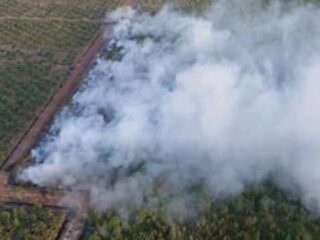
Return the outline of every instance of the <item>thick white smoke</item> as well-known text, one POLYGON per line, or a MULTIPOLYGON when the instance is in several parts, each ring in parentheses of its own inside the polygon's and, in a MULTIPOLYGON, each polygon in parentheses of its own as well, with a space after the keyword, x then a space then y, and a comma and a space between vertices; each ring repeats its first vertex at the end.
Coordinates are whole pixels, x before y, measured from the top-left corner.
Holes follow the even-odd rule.
POLYGON ((125 206, 129 203, 141 204, 144 196, 155 179, 164 178, 170 183, 166 190, 170 192, 201 181, 215 194, 223 196, 239 192, 248 184, 272 177, 284 188, 298 188, 302 199, 307 205, 320 203, 320 9, 313 5, 290 7, 276 3, 266 6, 255 0, 229 1, 217 1, 211 9, 201 16, 183 14, 164 9, 155 15, 139 14, 129 8, 121 8, 108 17, 116 23, 112 33, 107 36, 112 39, 109 45, 119 49, 117 60, 100 58, 80 90, 73 98, 73 103, 57 116, 51 131, 33 152, 35 164, 24 170, 21 178, 42 186, 51 185, 89 191, 94 205, 101 208, 125 206))

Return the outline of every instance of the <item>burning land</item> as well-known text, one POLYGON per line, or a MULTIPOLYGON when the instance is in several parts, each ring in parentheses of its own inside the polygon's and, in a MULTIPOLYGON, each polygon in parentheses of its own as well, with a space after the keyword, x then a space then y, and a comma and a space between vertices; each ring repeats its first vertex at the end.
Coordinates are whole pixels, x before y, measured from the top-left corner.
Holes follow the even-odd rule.
MULTIPOLYGON (((72 1, 45 3, 0 1, 12 14, 0 14, 0 28, 11 33, 0 37, 0 72, 0 145, 3 156, 0 196, 4 202, 44 204, 34 212, 48 211, 58 215, 48 229, 53 239, 225 239, 319 239, 320 233, 320 124, 319 91, 320 83, 320 7, 318 1, 234 0, 200 1, 112 1, 89 1, 72 5, 72 1), (29 7, 35 4, 37 11, 20 11, 29 7), (36 28, 34 35, 28 32, 36 28)), ((5 219, 12 219, 3 207, 5 221, 0 219, 0 229, 6 232, 11 223, 5 219)), ((15 234, 13 227, 6 239, 38 239, 15 234)))

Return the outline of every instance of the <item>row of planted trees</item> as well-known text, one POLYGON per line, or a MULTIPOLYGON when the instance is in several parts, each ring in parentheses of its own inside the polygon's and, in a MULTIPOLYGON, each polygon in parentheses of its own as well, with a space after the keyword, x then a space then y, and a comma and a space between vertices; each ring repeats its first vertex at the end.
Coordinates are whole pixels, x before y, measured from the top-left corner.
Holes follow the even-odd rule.
POLYGON ((65 213, 60 210, 56 210, 39 206, 38 205, 32 206, 10 206, 2 205, 0 208, 0 240, 54 240, 56 237, 64 221, 65 217, 65 213))
MULTIPOLYGON (((231 240, 239 239, 248 240, 304 240, 319 239, 320 233, 320 220, 311 215, 299 202, 288 200, 283 193, 270 186, 255 185, 243 193, 226 200, 206 201, 205 207, 201 208, 196 216, 178 221, 178 219, 170 218, 170 211, 165 214, 157 209, 139 209, 134 211, 125 219, 121 217, 113 212, 103 213, 96 213, 91 216, 87 233, 84 239, 91 240, 113 239, 118 240, 122 239, 131 240, 206 240, 204 239, 231 240)), ((201 201, 201 195, 198 200, 201 201)))
POLYGON ((82 1, 70 1, 56 4, 48 2, 42 4, 26 3, 22 1, 0 1, 0 17, 2 16, 0 27, 0 163, 17 140, 31 123, 39 109, 46 104, 50 97, 59 87, 69 74, 75 59, 82 51, 99 29, 100 25, 99 21, 81 21, 82 18, 90 17, 103 18, 106 10, 122 1, 103 1, 93 0, 97 3, 82 1), (63 18, 70 19, 74 18, 80 21, 65 21, 58 19, 46 22, 46 18, 54 16, 54 12, 58 14, 63 13, 63 18), (19 19, 19 17, 38 17, 43 17, 43 21, 39 19, 19 19), (34 15, 28 16, 29 11, 34 15), (23 10, 23 14, 16 13, 23 10), (45 12, 49 14, 40 15, 45 12))

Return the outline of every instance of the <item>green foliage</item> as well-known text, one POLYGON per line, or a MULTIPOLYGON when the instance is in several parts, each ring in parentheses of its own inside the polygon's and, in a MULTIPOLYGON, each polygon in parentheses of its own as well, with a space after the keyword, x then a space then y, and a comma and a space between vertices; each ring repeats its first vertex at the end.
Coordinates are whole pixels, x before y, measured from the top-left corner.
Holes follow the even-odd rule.
POLYGON ((19 207, 5 206, 1 205, 0 208, 0 240, 44 240, 42 239, 50 240, 54 240, 56 237, 63 222, 64 218, 64 213, 60 210, 54 210, 46 208, 39 206, 21 206, 19 207))
POLYGON ((319 239, 320 233, 320 220, 312 218, 309 212, 298 202, 287 199, 283 193, 275 189, 271 186, 256 185, 251 187, 243 193, 226 200, 217 200, 213 202, 208 202, 200 208, 198 216, 192 219, 186 219, 182 222, 173 220, 169 220, 157 211, 141 209, 136 211, 126 221, 113 212, 93 214, 90 219, 89 229, 85 237, 88 240, 107 239, 122 240, 120 239, 133 240, 155 240, 166 239, 164 240, 206 239, 210 240, 215 239, 232 240, 236 239, 251 240, 302 240, 319 239))
POLYGON ((67 77, 71 70, 75 59, 98 31, 103 21, 106 11, 113 9, 118 6, 123 4, 126 0, 90 0, 52 1, 48 0, 34 1, 0 0, 0 164, 8 151, 27 128, 36 114, 67 77))

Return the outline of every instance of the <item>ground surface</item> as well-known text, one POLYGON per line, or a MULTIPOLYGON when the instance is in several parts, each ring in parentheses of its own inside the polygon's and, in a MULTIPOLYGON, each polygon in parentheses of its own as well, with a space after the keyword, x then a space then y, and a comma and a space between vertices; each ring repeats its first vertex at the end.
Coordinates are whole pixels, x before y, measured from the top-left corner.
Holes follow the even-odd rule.
MULTIPOLYGON (((5 0, 0 0, 0 164, 3 170, 9 171, 21 158, 26 157, 31 147, 39 138, 41 133, 48 124, 63 102, 70 96, 88 65, 103 42, 102 36, 98 34, 104 22, 105 12, 127 3, 141 9, 158 9, 163 2, 112 0, 94 0, 90 1, 80 0, 56 1, 43 0, 39 1, 5 0)), ((18 204, 14 207, 1 204, 0 214, 3 213, 4 221, 0 225, 0 230, 4 231, 0 239, 36 239, 35 234, 41 239, 77 239, 81 234, 87 214, 87 205, 84 197, 63 196, 59 193, 48 194, 40 190, 18 187, 9 181, 8 173, 0 172, 0 202, 6 202, 18 204), (75 211, 75 215, 67 219, 55 207, 61 207, 75 211), (44 205, 48 208, 36 207, 24 207, 25 203, 44 205), (63 228, 58 235, 58 230, 63 224, 63 228), (46 227, 45 223, 50 223, 52 227, 46 227), (32 220, 29 220, 25 213, 30 215, 32 220), (22 218, 22 224, 15 224, 22 218), (39 231, 32 230, 39 225, 39 231), (51 219, 44 219, 45 215, 51 219)), ((179 0, 179 4, 183 2, 179 0)))
POLYGON ((43 0, 39 1, 5 0, 0 0, 0 163, 4 159, 10 148, 15 144, 44 104, 71 72, 76 56, 81 53, 92 37, 98 32, 106 12, 126 2, 121 0, 97 0, 87 1, 83 0, 55 1, 43 0))
MULTIPOLYGON (((127 2, 121 0, 65 1, 30 1, 0 0, 0 162, 1 164, 10 151, 18 146, 21 157, 39 137, 39 132, 51 119, 64 97, 68 96, 82 73, 98 49, 91 46, 101 44, 102 40, 99 33, 106 12, 127 2), (29 141, 21 141, 21 137, 34 126, 34 121, 48 104, 50 110, 42 120, 42 123, 29 134, 29 141), (63 93, 58 93, 61 88, 65 89, 63 93)), ((77 239, 81 233, 86 213, 86 208, 79 197, 62 196, 58 193, 48 194, 40 190, 16 187, 8 183, 8 175, 0 171, 0 202, 7 202, 1 205, 0 214, 0 239, 57 239, 77 239), (57 207, 74 211, 74 215, 66 217, 57 207), (25 203, 46 205, 46 208, 23 207, 25 203), (17 202, 17 208, 6 207, 17 202)))
MULTIPOLYGON (((0 166, 12 148, 18 149, 11 159, 14 166, 21 157, 25 157, 30 148, 38 139, 43 127, 47 125, 62 102, 73 90, 85 68, 98 49, 91 46, 99 46, 102 40, 98 34, 106 11, 128 2, 141 10, 157 10, 165 0, 89 0, 0 0, 0 166), (21 136, 26 136, 21 140, 21 136)), ((127 222, 114 213, 106 213, 90 214, 89 223, 84 234, 82 234, 89 211, 85 193, 78 196, 54 191, 50 193, 40 189, 17 186, 10 182, 8 173, 0 172, 0 240, 45 239, 78 239, 81 235, 86 239, 94 240, 103 239, 211 239, 282 239, 286 240, 295 239, 303 240, 320 239, 320 222, 298 203, 287 199, 281 192, 271 188, 255 187, 227 202, 207 202, 196 221, 185 222, 167 221, 163 213, 141 209, 133 212, 127 222)), ((175 3, 183 9, 198 8, 207 0, 176 0, 175 3)), ((9 162, 5 169, 11 171, 9 162)))
MULTIPOLYGON (((89 0, 0 0, 0 165, 13 147, 20 149, 13 162, 26 155, 30 148, 39 139, 39 134, 52 118, 64 98, 70 95, 83 71, 99 48, 92 48, 92 43, 102 44, 98 34, 106 11, 126 3, 134 5, 142 11, 158 9, 165 0, 89 0), (36 128, 30 128, 39 117, 43 120, 36 128), (20 138, 33 129, 25 141, 20 138), (49 108, 49 115, 44 107, 49 108), (45 112, 45 117, 40 117, 45 112)), ((313 218, 299 203, 288 200, 278 191, 260 188, 247 191, 230 202, 216 205, 209 203, 202 216, 196 222, 165 222, 161 213, 137 210, 126 223, 114 213, 90 214, 89 223, 83 238, 92 240, 103 239, 286 239, 317 239, 320 234, 319 220, 313 218)), ((0 172, 0 235, 0 239, 78 239, 83 232, 85 220, 89 215, 86 195, 76 196, 55 191, 50 193, 34 188, 25 188, 9 184, 8 174, 0 172)), ((201 7, 206 0, 176 0, 175 3, 182 8, 187 9, 201 7)))

